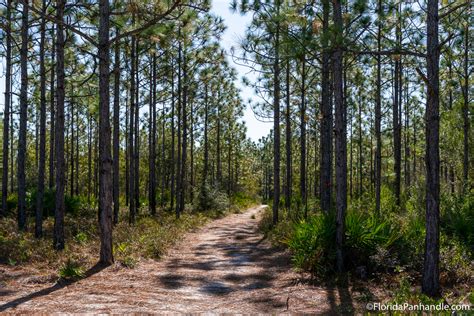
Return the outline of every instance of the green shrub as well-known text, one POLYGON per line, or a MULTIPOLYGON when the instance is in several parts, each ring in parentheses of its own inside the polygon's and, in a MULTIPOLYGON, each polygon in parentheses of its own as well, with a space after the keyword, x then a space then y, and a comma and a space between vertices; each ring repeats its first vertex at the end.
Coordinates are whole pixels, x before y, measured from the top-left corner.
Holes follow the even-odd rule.
POLYGON ((75 215, 77 215, 81 209, 81 205, 82 205, 81 201, 81 197, 77 196, 73 196, 65 195, 65 200, 64 198, 65 206, 65 211, 70 214, 75 215))
POLYGON ((458 197, 450 195, 448 196, 443 195, 441 201, 442 218, 441 219, 442 228, 451 236, 453 236, 466 243, 471 250, 474 251, 474 194, 470 193, 463 196, 458 197))
POLYGON ((18 205, 18 195, 17 193, 13 193, 7 196, 7 211, 8 213, 12 213, 17 209, 18 205))
POLYGON ((256 196, 253 197, 243 192, 237 192, 232 196, 231 200, 233 205, 240 209, 246 209, 252 206, 252 205, 256 204, 257 200, 256 196))
POLYGON ((370 215, 353 211, 349 211, 345 219, 346 238, 345 245, 347 257, 351 258, 350 262, 354 263, 356 265, 369 264, 369 257, 375 254, 378 248, 389 249, 400 237, 398 231, 392 227, 391 223, 387 219, 383 219, 374 215, 370 215))
POLYGON ((207 211, 211 210, 223 213, 228 210, 230 206, 230 202, 227 194, 221 191, 216 188, 212 187, 206 182, 205 184, 200 187, 199 193, 196 199, 193 204, 195 210, 200 211, 207 211))
POLYGON ((87 242, 88 238, 87 234, 83 232, 80 232, 74 236, 74 239, 77 243, 84 244, 87 242))
POLYGON ((68 259, 60 269, 59 272, 59 277, 66 280, 75 280, 84 277, 84 269, 77 261, 70 259, 68 259))
MULTIPOLYGON (((380 200, 380 206, 381 212, 382 214, 387 213, 393 213, 397 211, 398 211, 396 205, 396 199, 395 195, 389 187, 385 185, 382 185, 381 189, 380 200)), ((376 207, 372 208, 373 209, 376 207)))
MULTIPOLYGON (((65 212, 69 214, 76 215, 82 210, 83 206, 88 204, 85 197, 77 196, 73 196, 65 195, 64 199, 65 205, 65 212)), ((43 196, 43 214, 44 218, 54 215, 55 203, 55 189, 45 188, 43 196)), ((37 189, 33 188, 26 193, 26 207, 29 214, 35 214, 36 205, 37 201, 37 189)), ((18 197, 17 193, 13 193, 8 196, 7 203, 7 212, 10 214, 14 214, 18 206, 18 197)))
POLYGON ((126 256, 119 262, 125 267, 132 269, 135 267, 138 261, 137 259, 132 256, 126 256))
POLYGON ((300 269, 308 271, 314 274, 325 274, 333 271, 333 265, 335 257, 335 216, 322 214, 311 217, 306 221, 301 221, 295 225, 293 233, 286 242, 293 255, 292 259, 295 266, 300 269))
MULTIPOLYGON (((390 220, 354 210, 349 210, 346 216, 345 225, 346 234, 344 247, 346 257, 351 259, 346 261, 348 269, 363 265, 384 264, 391 250, 397 246, 401 237, 399 230, 394 228, 390 220), (373 261, 380 257, 380 262, 373 261)), ((315 215, 294 224, 293 230, 285 242, 293 254, 293 261, 296 267, 317 274, 323 275, 334 272, 335 248, 335 231, 336 225, 334 212, 327 215, 323 214, 315 215)), ((281 227, 279 223, 275 229, 281 227)))

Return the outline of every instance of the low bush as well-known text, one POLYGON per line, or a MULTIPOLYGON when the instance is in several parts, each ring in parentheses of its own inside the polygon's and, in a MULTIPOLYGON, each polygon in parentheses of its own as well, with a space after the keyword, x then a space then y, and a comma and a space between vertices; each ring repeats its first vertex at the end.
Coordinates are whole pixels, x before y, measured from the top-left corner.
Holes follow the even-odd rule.
POLYGON ((470 193, 463 196, 443 195, 441 201, 442 216, 441 221, 442 227, 448 235, 455 237, 467 244, 474 253, 474 193, 470 193))
POLYGON ((237 208, 241 210, 249 208, 254 205, 258 202, 258 197, 256 196, 251 196, 243 192, 238 192, 232 196, 231 199, 232 205, 236 206, 237 208))
MULTIPOLYGON (((355 271, 360 266, 366 266, 368 273, 395 273, 399 271, 410 271, 414 273, 422 269, 425 231, 424 208, 420 203, 419 197, 414 195, 407 196, 401 208, 393 207, 394 199, 393 194, 385 188, 382 192, 381 212, 377 215, 371 207, 372 203, 364 195, 358 200, 352 201, 346 213, 344 254, 346 258, 346 268, 355 271)), ((270 208, 261 219, 260 228, 273 242, 286 245, 291 251, 295 267, 319 276, 327 276, 334 272, 335 260, 335 219, 333 214, 310 213, 307 219, 293 218, 284 211, 281 218, 294 219, 283 221, 273 226, 270 208)), ((461 280, 468 281, 474 267, 473 255, 474 225, 474 199, 469 195, 463 197, 443 199, 441 207, 441 235, 440 252, 441 270, 445 283, 455 283, 461 280)), ((302 213, 290 210, 294 213, 302 213)))
MULTIPOLYGON (((88 207, 89 203, 87 202, 87 198, 82 196, 71 196, 66 194, 64 198, 65 206, 65 212, 68 214, 78 215, 81 212, 89 211, 88 207)), ((48 188, 46 188, 43 195, 43 218, 54 215, 55 201, 55 190, 48 188)), ((33 189, 28 191, 26 195, 26 209, 28 214, 32 216, 36 213, 35 212, 37 201, 37 189, 33 189)), ((8 196, 7 201, 7 214, 12 215, 15 213, 18 206, 18 197, 17 193, 13 193, 8 196)))
POLYGON ((80 263, 74 260, 70 259, 68 259, 59 270, 59 277, 66 280, 76 280, 81 278, 85 276, 84 275, 85 270, 80 263))
MULTIPOLYGON (((74 274, 71 270, 74 262, 84 266, 91 266, 96 263, 99 246, 99 233, 96 214, 78 212, 79 215, 66 214, 65 221, 65 230, 66 248, 61 252, 55 252, 52 246, 53 218, 45 218, 43 225, 44 237, 39 239, 34 238, 33 229, 34 225, 33 218, 29 218, 28 232, 18 232, 15 219, 9 217, 3 218, 0 222, 0 263, 13 265, 32 264, 36 267, 42 269, 64 270, 64 277, 74 274)), ((176 243, 186 232, 202 225, 212 216, 218 216, 214 212, 198 213, 188 211, 181 214, 180 220, 176 220, 174 214, 163 212, 154 217, 143 215, 138 216, 135 224, 130 226, 126 220, 118 222, 114 230, 113 234, 115 260, 124 266, 132 268, 142 258, 160 258, 170 246, 176 243)))
POLYGON ((296 224, 292 233, 285 242, 293 254, 292 260, 296 267, 315 274, 326 274, 332 270, 335 257, 335 216, 322 214, 310 217, 307 221, 302 221, 296 224))
POLYGON ((199 192, 193 204, 196 211, 215 211, 222 214, 226 212, 230 208, 231 204, 229 199, 226 193, 221 191, 217 188, 212 186, 207 182, 199 188, 199 192))

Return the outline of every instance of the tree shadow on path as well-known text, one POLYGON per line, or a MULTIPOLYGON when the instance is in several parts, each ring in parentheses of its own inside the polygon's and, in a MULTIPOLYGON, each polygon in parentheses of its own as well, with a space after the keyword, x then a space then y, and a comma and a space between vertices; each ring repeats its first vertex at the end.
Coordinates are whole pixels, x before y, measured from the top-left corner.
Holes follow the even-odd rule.
POLYGON ((65 287, 75 283, 81 280, 83 280, 99 272, 109 266, 99 263, 95 264, 95 265, 85 272, 84 277, 76 280, 68 280, 68 281, 60 279, 53 285, 47 288, 34 292, 22 297, 15 299, 0 306, 0 312, 3 312, 10 308, 15 308, 20 305, 36 298, 48 295, 52 293, 65 287))
POLYGON ((335 286, 331 286, 327 288, 327 297, 330 307, 330 311, 323 314, 327 315, 354 315, 354 307, 353 302, 352 295, 349 289, 349 283, 348 276, 345 274, 340 276, 337 281, 335 286), (338 296, 339 300, 339 306, 336 301, 335 291, 337 291, 338 296))

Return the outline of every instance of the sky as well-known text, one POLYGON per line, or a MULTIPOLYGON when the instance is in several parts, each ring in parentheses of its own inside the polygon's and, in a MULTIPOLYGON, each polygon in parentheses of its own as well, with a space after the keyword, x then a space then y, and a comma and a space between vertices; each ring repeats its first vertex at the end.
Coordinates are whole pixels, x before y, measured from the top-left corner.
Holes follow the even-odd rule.
MULTIPOLYGON (((243 16, 238 13, 232 13, 229 8, 231 0, 213 0, 211 12, 216 15, 222 17, 227 28, 223 35, 221 44, 229 53, 232 46, 237 47, 239 38, 244 37, 245 30, 251 19, 250 15, 243 16)), ((253 99, 257 98, 252 89, 245 87, 242 83, 242 77, 245 76, 252 78, 256 77, 250 73, 250 69, 244 66, 235 64, 229 55, 228 59, 230 63, 238 72, 238 77, 236 84, 242 91, 241 95, 246 104, 243 120, 247 127, 247 136, 252 140, 256 142, 260 138, 269 134, 272 124, 271 122, 262 122, 257 120, 251 108, 247 103, 248 98, 253 99)), ((5 80, 4 58, 2 58, 0 65, 0 109, 3 113, 5 80)))
MULTIPOLYGON (((247 26, 251 20, 251 15, 248 14, 243 16, 239 13, 234 13, 229 10, 230 6, 231 0, 212 0, 212 7, 211 12, 223 18, 227 28, 222 38, 221 45, 229 52, 231 47, 234 46, 237 50, 239 38, 243 37, 247 26)), ((242 98, 247 105, 244 114, 243 121, 245 121, 247 128, 247 136, 255 142, 260 138, 269 134, 270 130, 272 127, 273 123, 269 122, 264 122, 257 120, 251 108, 247 103, 248 98, 255 100, 257 98, 251 88, 245 87, 242 83, 242 77, 246 76, 251 79, 256 77, 251 73, 249 68, 234 63, 231 57, 229 55, 228 59, 231 65, 237 70, 239 75, 236 84, 242 91, 242 98)))

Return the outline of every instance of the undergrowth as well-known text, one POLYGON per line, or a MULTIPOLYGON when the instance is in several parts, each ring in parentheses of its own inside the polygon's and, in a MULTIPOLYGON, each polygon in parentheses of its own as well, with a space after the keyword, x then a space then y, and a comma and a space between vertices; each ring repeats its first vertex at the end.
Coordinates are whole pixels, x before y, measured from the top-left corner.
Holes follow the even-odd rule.
MULTIPOLYGON (((81 209, 76 212, 67 213, 65 217, 65 231, 66 245, 63 251, 56 252, 52 246, 52 236, 54 220, 52 217, 46 217, 43 224, 44 237, 38 239, 34 238, 34 218, 30 217, 27 232, 18 232, 15 218, 9 216, 4 218, 0 221, 0 264, 19 265, 28 264, 40 269, 53 269, 59 272, 59 276, 65 279, 80 277, 81 273, 85 271, 85 267, 89 267, 96 263, 99 250, 99 232, 95 210, 81 209)), ((211 210, 204 212, 198 212, 188 208, 177 220, 172 212, 161 211, 154 217, 145 214, 138 216, 135 225, 129 225, 125 213, 121 214, 121 221, 114 227, 113 238, 113 245, 115 261, 125 267, 133 268, 139 260, 144 258, 159 259, 166 251, 183 237, 185 233, 201 226, 210 219, 220 217, 233 210, 229 208, 223 211, 219 210, 211 210)))
MULTIPOLYGON (((360 271, 369 278, 376 280, 382 275, 387 275, 398 280, 401 275, 413 276, 413 284, 419 284, 423 263, 425 224, 424 214, 423 192, 414 190, 410 195, 403 196, 400 207, 395 206, 395 199, 388 187, 382 188, 381 209, 379 214, 374 213, 375 205, 368 194, 352 201, 347 210, 345 222, 345 267, 349 274, 356 278, 360 277, 360 271)), ((283 210, 282 219, 277 225, 273 226, 271 209, 268 208, 260 224, 260 228, 272 242, 286 247, 291 251, 293 264, 298 270, 311 273, 313 277, 327 280, 336 275, 335 266, 335 218, 334 211, 327 215, 312 206, 306 219, 302 217, 303 211, 297 209, 283 210)), ((440 282, 444 288, 458 291, 458 295, 462 292, 472 293, 474 288, 474 193, 461 196, 442 196, 441 204, 440 247, 440 282)), ((417 289, 409 293, 419 301, 422 299, 417 289)))

